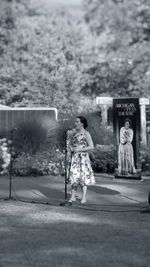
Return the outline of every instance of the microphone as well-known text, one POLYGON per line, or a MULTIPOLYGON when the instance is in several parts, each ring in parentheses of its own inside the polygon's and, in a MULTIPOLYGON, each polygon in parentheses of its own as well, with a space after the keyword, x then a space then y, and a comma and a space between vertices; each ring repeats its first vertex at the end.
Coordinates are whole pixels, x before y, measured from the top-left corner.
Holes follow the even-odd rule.
POLYGON ((16 131, 20 128, 14 127, 16 128, 12 128, 11 131, 16 131))
POLYGON ((68 131, 72 131, 72 127, 70 126, 65 130, 68 131))
POLYGON ((75 128, 67 127, 69 128, 65 131, 68 132, 75 133, 76 131, 76 129, 75 128))

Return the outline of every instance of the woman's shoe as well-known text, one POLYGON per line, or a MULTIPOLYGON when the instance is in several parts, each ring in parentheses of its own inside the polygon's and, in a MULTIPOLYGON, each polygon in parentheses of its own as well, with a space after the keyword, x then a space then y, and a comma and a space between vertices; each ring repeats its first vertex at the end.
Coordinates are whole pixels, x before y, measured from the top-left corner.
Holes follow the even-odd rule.
POLYGON ((82 199, 81 202, 83 204, 87 202, 87 200, 82 199))
POLYGON ((71 203, 76 201, 76 199, 74 199, 70 198, 68 202, 70 202, 71 203))

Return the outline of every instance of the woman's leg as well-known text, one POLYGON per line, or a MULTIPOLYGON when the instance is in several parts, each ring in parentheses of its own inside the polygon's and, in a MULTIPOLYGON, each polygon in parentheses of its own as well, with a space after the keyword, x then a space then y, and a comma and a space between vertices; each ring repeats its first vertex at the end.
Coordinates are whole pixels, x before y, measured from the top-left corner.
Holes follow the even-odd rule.
POLYGON ((72 202, 72 201, 76 201, 76 196, 77 186, 72 186, 71 189, 71 197, 69 201, 72 202))
POLYGON ((85 184, 82 188, 82 196, 81 203, 85 203, 86 201, 87 187, 85 184))

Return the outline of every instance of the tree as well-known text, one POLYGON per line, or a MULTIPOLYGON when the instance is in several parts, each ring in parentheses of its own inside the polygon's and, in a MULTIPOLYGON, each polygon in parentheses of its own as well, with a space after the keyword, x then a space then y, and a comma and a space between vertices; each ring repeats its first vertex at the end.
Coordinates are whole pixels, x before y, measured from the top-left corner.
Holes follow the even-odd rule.
POLYGON ((117 95, 126 96, 149 96, 150 67, 149 66, 150 57, 149 46, 150 36, 149 32, 150 26, 150 2, 147 0, 132 0, 134 1, 126 0, 100 0, 98 1, 90 0, 88 1, 84 1, 85 15, 85 20, 89 26, 95 40, 95 50, 97 54, 97 61, 87 69, 86 74, 89 79, 82 89, 84 92, 92 87, 95 94, 108 94, 113 96, 117 95), (103 74, 103 69, 105 69, 105 74, 103 74))
POLYGON ((48 11, 44 14, 41 7, 34 8, 29 1, 19 0, 21 1, 14 0, 9 7, 15 20, 13 32, 11 30, 11 42, 5 50, 5 54, 1 57, 0 62, 2 69, 1 79, 0 83, 1 89, 1 102, 7 105, 16 106, 40 105, 41 106, 53 106, 58 108, 66 113, 68 108, 74 110, 75 105, 77 109, 76 101, 80 98, 80 80, 82 73, 82 59, 84 56, 87 43, 87 34, 84 33, 84 27, 82 22, 74 19, 71 14, 64 10, 48 11), (16 13, 19 9, 20 13, 16 13))

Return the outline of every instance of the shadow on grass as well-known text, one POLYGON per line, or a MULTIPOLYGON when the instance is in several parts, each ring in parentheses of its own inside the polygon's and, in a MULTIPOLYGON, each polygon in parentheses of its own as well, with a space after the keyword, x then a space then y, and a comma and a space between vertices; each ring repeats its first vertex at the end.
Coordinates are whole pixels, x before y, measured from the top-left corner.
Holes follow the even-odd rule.
POLYGON ((148 267, 148 263, 150 259, 147 232, 150 230, 149 219, 144 217, 141 221, 141 214, 129 214, 126 216, 122 213, 113 216, 102 212, 92 214, 88 211, 70 209, 68 208, 52 207, 14 202, 5 202, 1 201, 1 205, 0 214, 1 218, 0 245, 0 260, 1 266, 5 267, 9 266, 13 267, 20 266, 24 267, 29 266, 43 267, 52 266, 58 267, 63 266, 71 267, 78 266, 86 266, 90 267, 99 266, 107 266, 111 267, 116 266, 122 267, 129 266, 143 266, 148 267))

